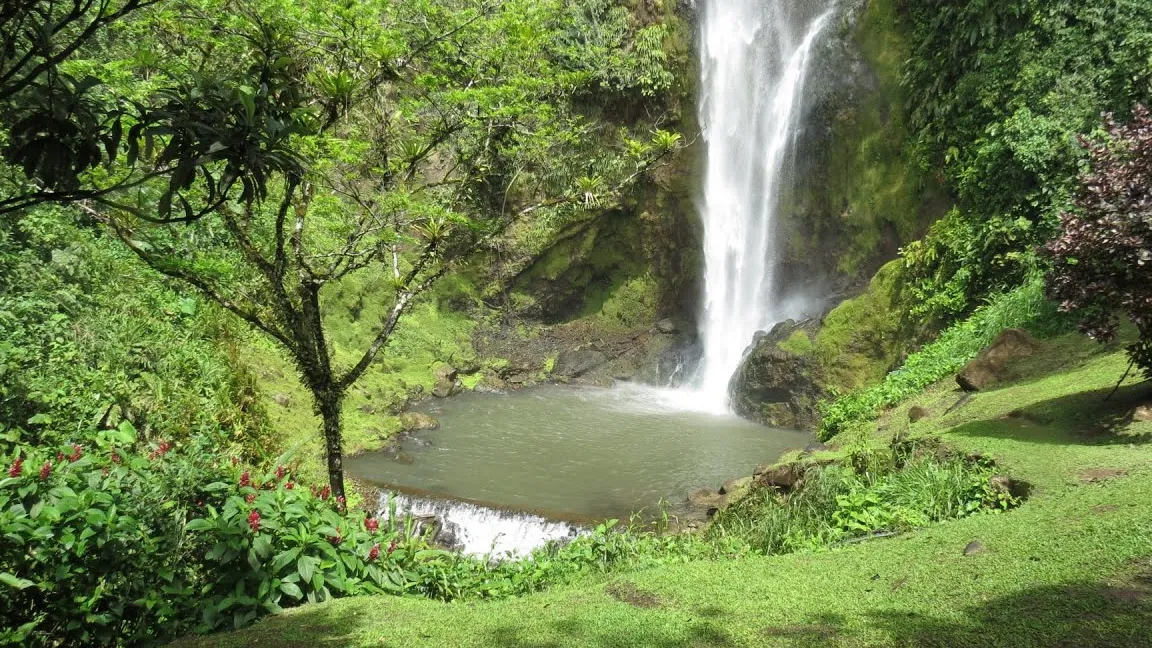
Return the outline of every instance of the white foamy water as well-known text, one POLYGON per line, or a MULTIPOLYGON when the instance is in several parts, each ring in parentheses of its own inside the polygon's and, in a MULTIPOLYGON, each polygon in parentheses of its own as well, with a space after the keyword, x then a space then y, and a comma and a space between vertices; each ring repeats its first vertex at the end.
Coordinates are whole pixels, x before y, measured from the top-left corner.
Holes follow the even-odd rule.
POLYGON ((707 147, 707 164, 701 209, 704 226, 705 278, 705 305, 699 322, 704 356, 694 380, 675 401, 684 408, 721 413, 729 411, 728 385, 755 333, 790 315, 782 304, 774 304, 775 280, 775 223, 781 186, 790 166, 790 148, 795 135, 799 107, 812 46, 828 21, 830 10, 809 21, 804 15, 804 3, 793 0, 706 0, 703 9, 701 48, 702 91, 700 111, 707 147))
POLYGON ((386 493, 381 496, 381 515, 390 515, 390 498, 398 516, 410 515, 414 518, 433 518, 440 527, 436 540, 454 550, 478 557, 489 556, 496 559, 528 556, 532 550, 545 546, 548 542, 571 540, 581 533, 581 527, 572 523, 555 521, 530 513, 492 508, 457 500, 412 496, 399 493, 386 493))

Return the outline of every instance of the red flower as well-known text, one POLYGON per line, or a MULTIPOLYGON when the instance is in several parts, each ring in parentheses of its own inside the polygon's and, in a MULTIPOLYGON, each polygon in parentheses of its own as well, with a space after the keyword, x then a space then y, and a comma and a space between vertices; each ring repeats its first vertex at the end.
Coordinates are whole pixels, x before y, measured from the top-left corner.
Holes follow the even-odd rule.
POLYGON ((247 503, 251 504, 256 499, 256 495, 254 494, 250 494, 245 497, 247 503))
POLYGON ((336 499, 336 510, 339 512, 343 512, 346 508, 346 502, 344 496, 338 496, 336 499))
POLYGON ((244 471, 241 476, 239 482, 239 487, 245 487, 250 486, 251 482, 250 472, 244 471))
POLYGON ((370 550, 367 558, 369 562, 374 561, 379 558, 380 550, 380 546, 377 542, 370 550))
POLYGON ((154 461, 164 456, 173 449, 174 445, 167 441, 161 440, 156 449, 149 453, 149 459, 154 461))
POLYGON ((68 457, 71 462, 75 462, 80 460, 83 455, 83 449, 81 445, 77 444, 72 444, 72 450, 73 450, 72 454, 68 457))
POLYGON ((122 460, 119 454, 114 450, 113 450, 111 455, 111 459, 112 463, 116 464, 120 464, 122 460))
POLYGON ((294 488, 294 484, 292 481, 288 481, 285 485, 284 488, 287 490, 293 490, 294 488))
POLYGON ((364 524, 365 528, 371 533, 377 533, 379 526, 379 520, 375 518, 366 518, 364 524))
POLYGON ((282 465, 279 465, 276 470, 276 475, 278 480, 282 480, 284 477, 287 471, 286 467, 282 465))
POLYGON ((261 517, 258 511, 253 510, 247 518, 248 524, 250 528, 253 533, 257 533, 260 528, 260 523, 261 517))
POLYGON ((22 472, 22 468, 24 460, 23 457, 17 457, 11 466, 8 471, 9 476, 13 478, 19 477, 22 472))
POLYGON ((397 547, 398 543, 397 539, 393 539, 390 543, 386 553, 390 555, 394 552, 397 547))
POLYGON ((62 463, 65 459, 63 452, 58 452, 57 455, 57 461, 62 463))
POLYGON ((331 536, 327 538, 330 543, 337 546, 341 544, 342 540, 342 535, 340 529, 337 529, 337 535, 331 536))
POLYGON ((52 468, 52 464, 50 461, 46 461, 41 468, 39 472, 39 479, 43 481, 48 479, 51 474, 52 468))
POLYGON ((322 500, 326 500, 330 497, 331 491, 330 486, 326 485, 320 489, 319 495, 322 500))

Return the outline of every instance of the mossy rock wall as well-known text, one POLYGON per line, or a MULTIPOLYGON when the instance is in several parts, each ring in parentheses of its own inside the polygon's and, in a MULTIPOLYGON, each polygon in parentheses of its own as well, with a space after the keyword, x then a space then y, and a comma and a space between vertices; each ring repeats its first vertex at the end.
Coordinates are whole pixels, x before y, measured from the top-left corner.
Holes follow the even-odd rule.
POLYGON ((825 316, 810 352, 821 366, 826 389, 845 392, 880 382, 888 372, 899 366, 924 330, 908 319, 909 298, 905 289, 902 261, 896 260, 884 265, 859 296, 843 302, 825 316))
POLYGON ((695 12, 690 4, 671 0, 626 0, 638 24, 661 22, 669 27, 665 47, 676 76, 674 87, 664 96, 652 98, 645 105, 623 104, 608 97, 584 106, 586 116, 604 124, 647 124, 646 128, 678 131, 687 142, 696 142, 650 173, 617 206, 544 234, 520 232, 520 239, 531 242, 498 258, 482 259, 478 272, 488 303, 498 303, 505 315, 532 324, 554 325, 601 315, 605 324, 636 329, 649 328, 659 319, 673 317, 686 324, 693 321, 702 288, 699 283, 703 266, 701 227, 695 199, 701 180, 703 146, 700 139, 697 112, 698 66, 693 44, 695 12))
POLYGON ((781 218, 782 261, 786 285, 810 284, 809 290, 825 294, 851 290, 897 254, 901 246, 920 237, 930 223, 944 215, 949 201, 932 177, 918 168, 911 155, 901 68, 910 53, 903 23, 895 0, 852 0, 845 5, 839 23, 828 32, 813 55, 796 149, 795 176, 783 198, 781 218))

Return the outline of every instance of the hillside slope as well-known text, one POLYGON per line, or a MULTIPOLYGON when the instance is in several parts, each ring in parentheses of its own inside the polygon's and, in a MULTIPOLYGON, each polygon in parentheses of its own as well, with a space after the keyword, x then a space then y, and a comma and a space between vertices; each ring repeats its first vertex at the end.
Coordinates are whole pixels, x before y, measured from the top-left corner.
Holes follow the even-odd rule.
POLYGON ((302 607, 236 634, 183 641, 184 646, 748 646, 1148 646, 1152 605, 1152 422, 1131 422, 1130 411, 1152 398, 1149 384, 1129 384, 1104 401, 1126 364, 1122 354, 1069 337, 1054 342, 1026 368, 1028 377, 1011 386, 981 394, 958 410, 907 426, 906 408, 918 404, 940 413, 958 398, 952 385, 940 384, 890 414, 886 421, 841 443, 880 442, 894 430, 914 435, 939 434, 950 445, 994 457, 1016 479, 1031 485, 1029 500, 1009 513, 976 515, 896 538, 861 543, 829 551, 716 562, 696 562, 613 576, 518 599, 486 603, 439 604, 423 600, 369 597, 302 607))

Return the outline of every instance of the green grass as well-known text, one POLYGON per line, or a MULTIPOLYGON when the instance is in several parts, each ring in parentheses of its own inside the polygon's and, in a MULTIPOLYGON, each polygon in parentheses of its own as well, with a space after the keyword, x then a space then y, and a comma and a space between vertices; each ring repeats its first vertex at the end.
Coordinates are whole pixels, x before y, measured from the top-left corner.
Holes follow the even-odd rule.
POLYGON ((949 521, 895 538, 858 543, 835 549, 770 557, 693 562, 595 578, 538 594, 502 601, 443 604, 414 599, 367 597, 299 608, 235 634, 187 640, 187 646, 942 646, 1147 646, 1152 609, 1152 423, 1128 423, 1123 415, 1135 405, 1152 399, 1149 385, 1125 385, 1109 402, 1103 400, 1127 364, 1117 348, 1103 351, 1071 336, 1048 343, 1050 349, 1025 367, 1031 372, 1018 384, 981 394, 949 415, 942 414, 960 395, 943 381, 873 424, 856 428, 836 439, 843 449, 887 443, 892 435, 938 435, 957 448, 995 458, 1008 473, 1031 486, 1030 498, 1016 510, 949 521), (905 413, 913 404, 928 407, 935 415, 910 426, 905 413), (1108 469, 1127 472, 1091 484, 1089 471, 1108 469), (978 539, 983 551, 965 557, 964 547, 978 539))
POLYGON ((952 325, 922 349, 908 356, 900 368, 885 375, 878 383, 821 404, 821 436, 831 436, 853 426, 876 418, 884 408, 891 407, 936 382, 955 373, 991 343, 1007 328, 1024 328, 1040 336, 1052 335, 1068 330, 1070 323, 1067 317, 1056 313, 1056 307, 1044 297, 1044 283, 1042 277, 1034 277, 1022 286, 1012 291, 998 295, 967 318, 952 325))

